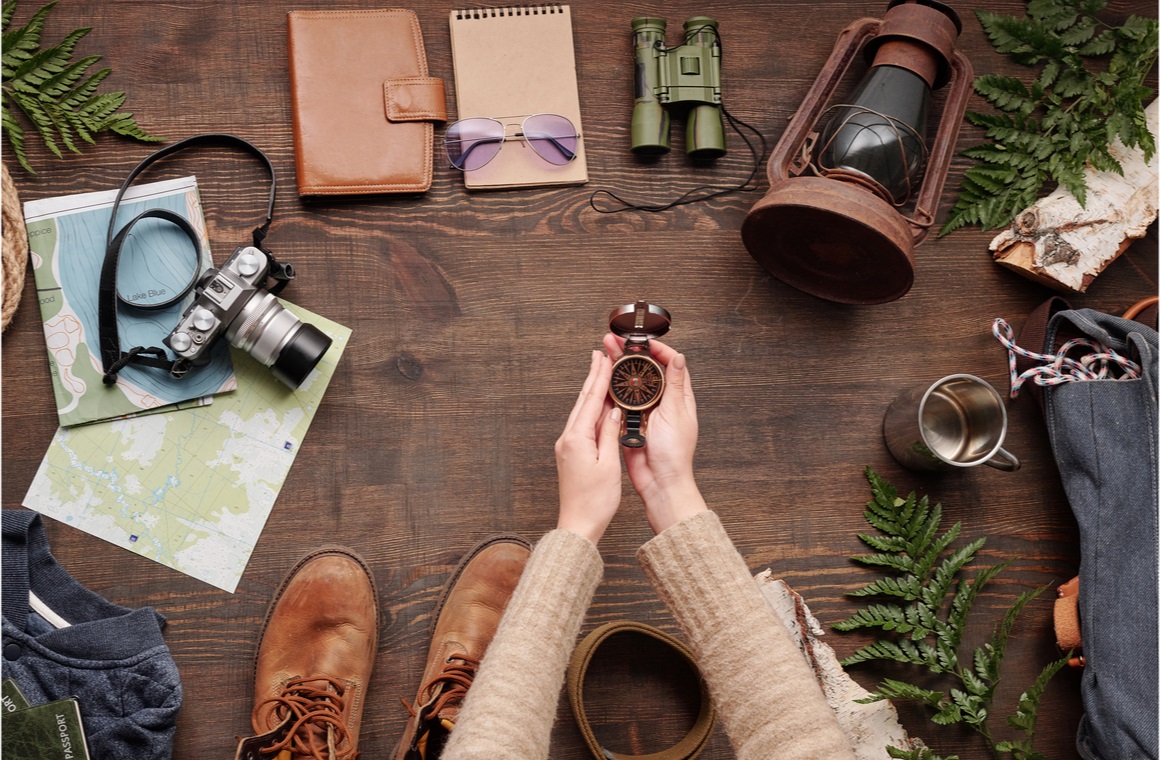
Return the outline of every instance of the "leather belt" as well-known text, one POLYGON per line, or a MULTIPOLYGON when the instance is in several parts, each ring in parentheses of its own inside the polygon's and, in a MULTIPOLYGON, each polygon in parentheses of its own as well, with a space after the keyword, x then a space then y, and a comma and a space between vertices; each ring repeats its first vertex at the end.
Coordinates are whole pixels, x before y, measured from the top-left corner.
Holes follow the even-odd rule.
POLYGON ((677 639, 651 626, 631 621, 616 621, 604 625, 591 632, 575 649, 567 673, 567 688, 573 714, 588 747, 596 760, 691 760, 701 753, 711 737, 716 718, 707 685, 701 677, 692 652, 677 639), (586 672, 599 647, 610 637, 621 633, 645 636, 665 644, 684 660, 698 677, 700 693, 700 710, 694 725, 682 740, 667 750, 647 755, 630 755, 613 752, 601 746, 592 729, 585 712, 583 701, 583 690, 586 672))

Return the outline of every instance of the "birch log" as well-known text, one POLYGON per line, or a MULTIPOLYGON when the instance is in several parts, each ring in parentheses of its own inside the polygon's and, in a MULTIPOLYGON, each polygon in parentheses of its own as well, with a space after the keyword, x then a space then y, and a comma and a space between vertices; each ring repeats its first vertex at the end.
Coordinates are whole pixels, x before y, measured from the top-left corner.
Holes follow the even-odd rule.
POLYGON ((842 668, 832 648, 820 640, 824 630, 810 612, 803 599, 782 581, 772 577, 770 569, 754 576, 764 596, 798 645, 821 685, 826 699, 851 743, 857 760, 883 760, 890 757, 885 749, 889 745, 904 749, 915 749, 925 747, 920 740, 908 738, 906 731, 900 724, 893 704, 887 700, 861 705, 853 701, 869 696, 869 692, 854 681, 842 668))
MULTIPOLYGON (((1098 274, 1126 249, 1133 239, 1144 237, 1149 226, 1157 217, 1158 160, 1156 154, 1146 163, 1141 149, 1127 149, 1117 139, 1108 150, 1122 164, 1124 175, 1094 170, 1089 164, 1084 172, 1087 190, 1086 209, 1062 186, 1019 214, 1011 227, 994 238, 989 247, 998 263, 1044 285, 1062 292, 1083 293, 1098 274)), ((1148 128, 1160 144, 1157 125, 1159 101, 1153 101, 1146 109, 1148 128)))

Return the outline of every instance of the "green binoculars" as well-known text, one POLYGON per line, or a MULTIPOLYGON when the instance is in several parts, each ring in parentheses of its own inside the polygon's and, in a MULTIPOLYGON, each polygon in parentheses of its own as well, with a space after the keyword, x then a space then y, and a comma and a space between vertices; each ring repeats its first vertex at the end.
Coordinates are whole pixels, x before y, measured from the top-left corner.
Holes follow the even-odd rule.
POLYGON ((715 159, 726 153, 721 104, 721 53, 716 20, 699 15, 684 22, 684 43, 671 49, 665 46, 666 20, 652 17, 639 17, 632 20, 635 72, 635 101, 631 126, 632 152, 639 155, 659 155, 670 151, 670 107, 686 108, 686 153, 695 160, 715 159))

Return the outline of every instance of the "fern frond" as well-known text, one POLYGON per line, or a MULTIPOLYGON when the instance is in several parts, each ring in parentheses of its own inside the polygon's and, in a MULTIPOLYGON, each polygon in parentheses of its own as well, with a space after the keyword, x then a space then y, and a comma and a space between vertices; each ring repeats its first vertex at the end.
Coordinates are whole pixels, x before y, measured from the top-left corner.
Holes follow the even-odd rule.
POLYGON ((892 679, 886 678, 878 686, 876 690, 868 697, 859 699, 854 701, 861 704, 869 704, 877 701, 898 699, 918 702, 936 709, 940 707, 945 695, 941 692, 921 688, 908 683, 892 679))
POLYGON ((958 755, 950 755, 943 757, 936 754, 928 748, 924 747, 913 749, 902 749, 891 746, 886 747, 889 757, 899 760, 959 760, 958 755))
POLYGON ((1010 561, 1005 561, 999 564, 980 570, 975 576, 972 582, 968 583, 963 580, 959 581, 957 590, 953 598, 947 620, 943 639, 951 646, 957 649, 962 639, 969 613, 978 595, 991 579, 1009 566, 1010 561))
MULTIPOLYGON (((912 493, 901 499, 893 487, 867 467, 866 474, 874 498, 867 504, 866 519, 886 536, 860 535, 862 541, 880 553, 852 558, 862 564, 887 567, 898 575, 881 577, 849 595, 853 597, 882 597, 901 601, 871 604, 833 627, 840 631, 878 628, 888 636, 861 648, 840 662, 843 667, 874 661, 889 661, 923 669, 958 681, 945 692, 893 679, 884 678, 862 703, 901 699, 920 703, 929 708, 931 722, 940 725, 966 724, 987 738, 995 756, 1004 751, 1014 754, 1014 760, 1034 760, 1037 756, 1030 747, 1037 711, 1047 682, 1060 668, 1054 663, 1044 670, 1020 700, 1016 713, 1007 722, 1028 733, 1023 740, 995 743, 988 722, 1008 638, 1022 609, 1044 589, 1022 593, 995 628, 989 641, 974 650, 969 665, 960 665, 960 647, 971 611, 984 588, 1010 564, 1005 562, 977 571, 970 580, 963 577, 965 566, 973 561, 987 540, 983 536, 952 550, 962 528, 958 523, 939 536, 942 507, 912 493)), ((938 758, 928 750, 888 748, 891 758, 938 758)))
POLYGON ((99 94, 96 89, 111 72, 107 67, 89 75, 90 68, 100 60, 100 56, 88 56, 73 62, 72 56, 79 41, 89 33, 89 28, 75 29, 56 45, 41 48, 41 37, 46 18, 57 2, 51 2, 41 7, 23 27, 9 30, 15 11, 15 0, 4 3, 4 24, 2 63, 4 101, 2 128, 21 166, 31 173, 35 173, 27 158, 25 142, 26 134, 21 118, 31 124, 48 150, 59 157, 63 156, 62 148, 80 154, 80 142, 94 143, 94 134, 107 131, 141 141, 154 142, 161 139, 146 132, 134 120, 132 114, 119 111, 127 97, 121 92, 99 94))
POLYGON ((966 121, 985 130, 989 143, 962 151, 962 155, 985 163, 990 171, 980 175, 973 166, 964 173, 959 195, 939 233, 940 237, 972 223, 986 229, 1008 226, 1017 214, 1054 186, 1064 187, 1083 205, 1086 201, 1085 159, 1098 170, 1123 171, 1107 148, 1117 137, 1128 147, 1141 147, 1149 161, 1155 150, 1155 141, 1146 125, 1144 106, 1154 95, 1145 83, 1157 59, 1158 20, 1131 16, 1119 27, 1109 27, 1096 16, 1107 6, 1105 0, 1030 0, 1025 18, 1015 18, 979 10, 975 14, 993 48, 1023 65, 1042 67, 1028 84, 1015 77, 988 75, 977 77, 974 90, 997 110, 998 114, 967 114, 966 121))

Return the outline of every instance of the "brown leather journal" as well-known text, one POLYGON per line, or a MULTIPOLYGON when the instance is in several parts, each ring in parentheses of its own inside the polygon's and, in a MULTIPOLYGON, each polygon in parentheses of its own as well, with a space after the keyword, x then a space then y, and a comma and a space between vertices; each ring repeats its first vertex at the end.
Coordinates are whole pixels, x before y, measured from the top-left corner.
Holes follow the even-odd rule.
POLYGON ((433 122, 447 120, 443 80, 429 76, 419 22, 414 12, 403 9, 342 11, 291 11, 288 15, 289 68, 297 178, 299 195, 342 195, 425 192, 431 185, 433 160, 433 122))

